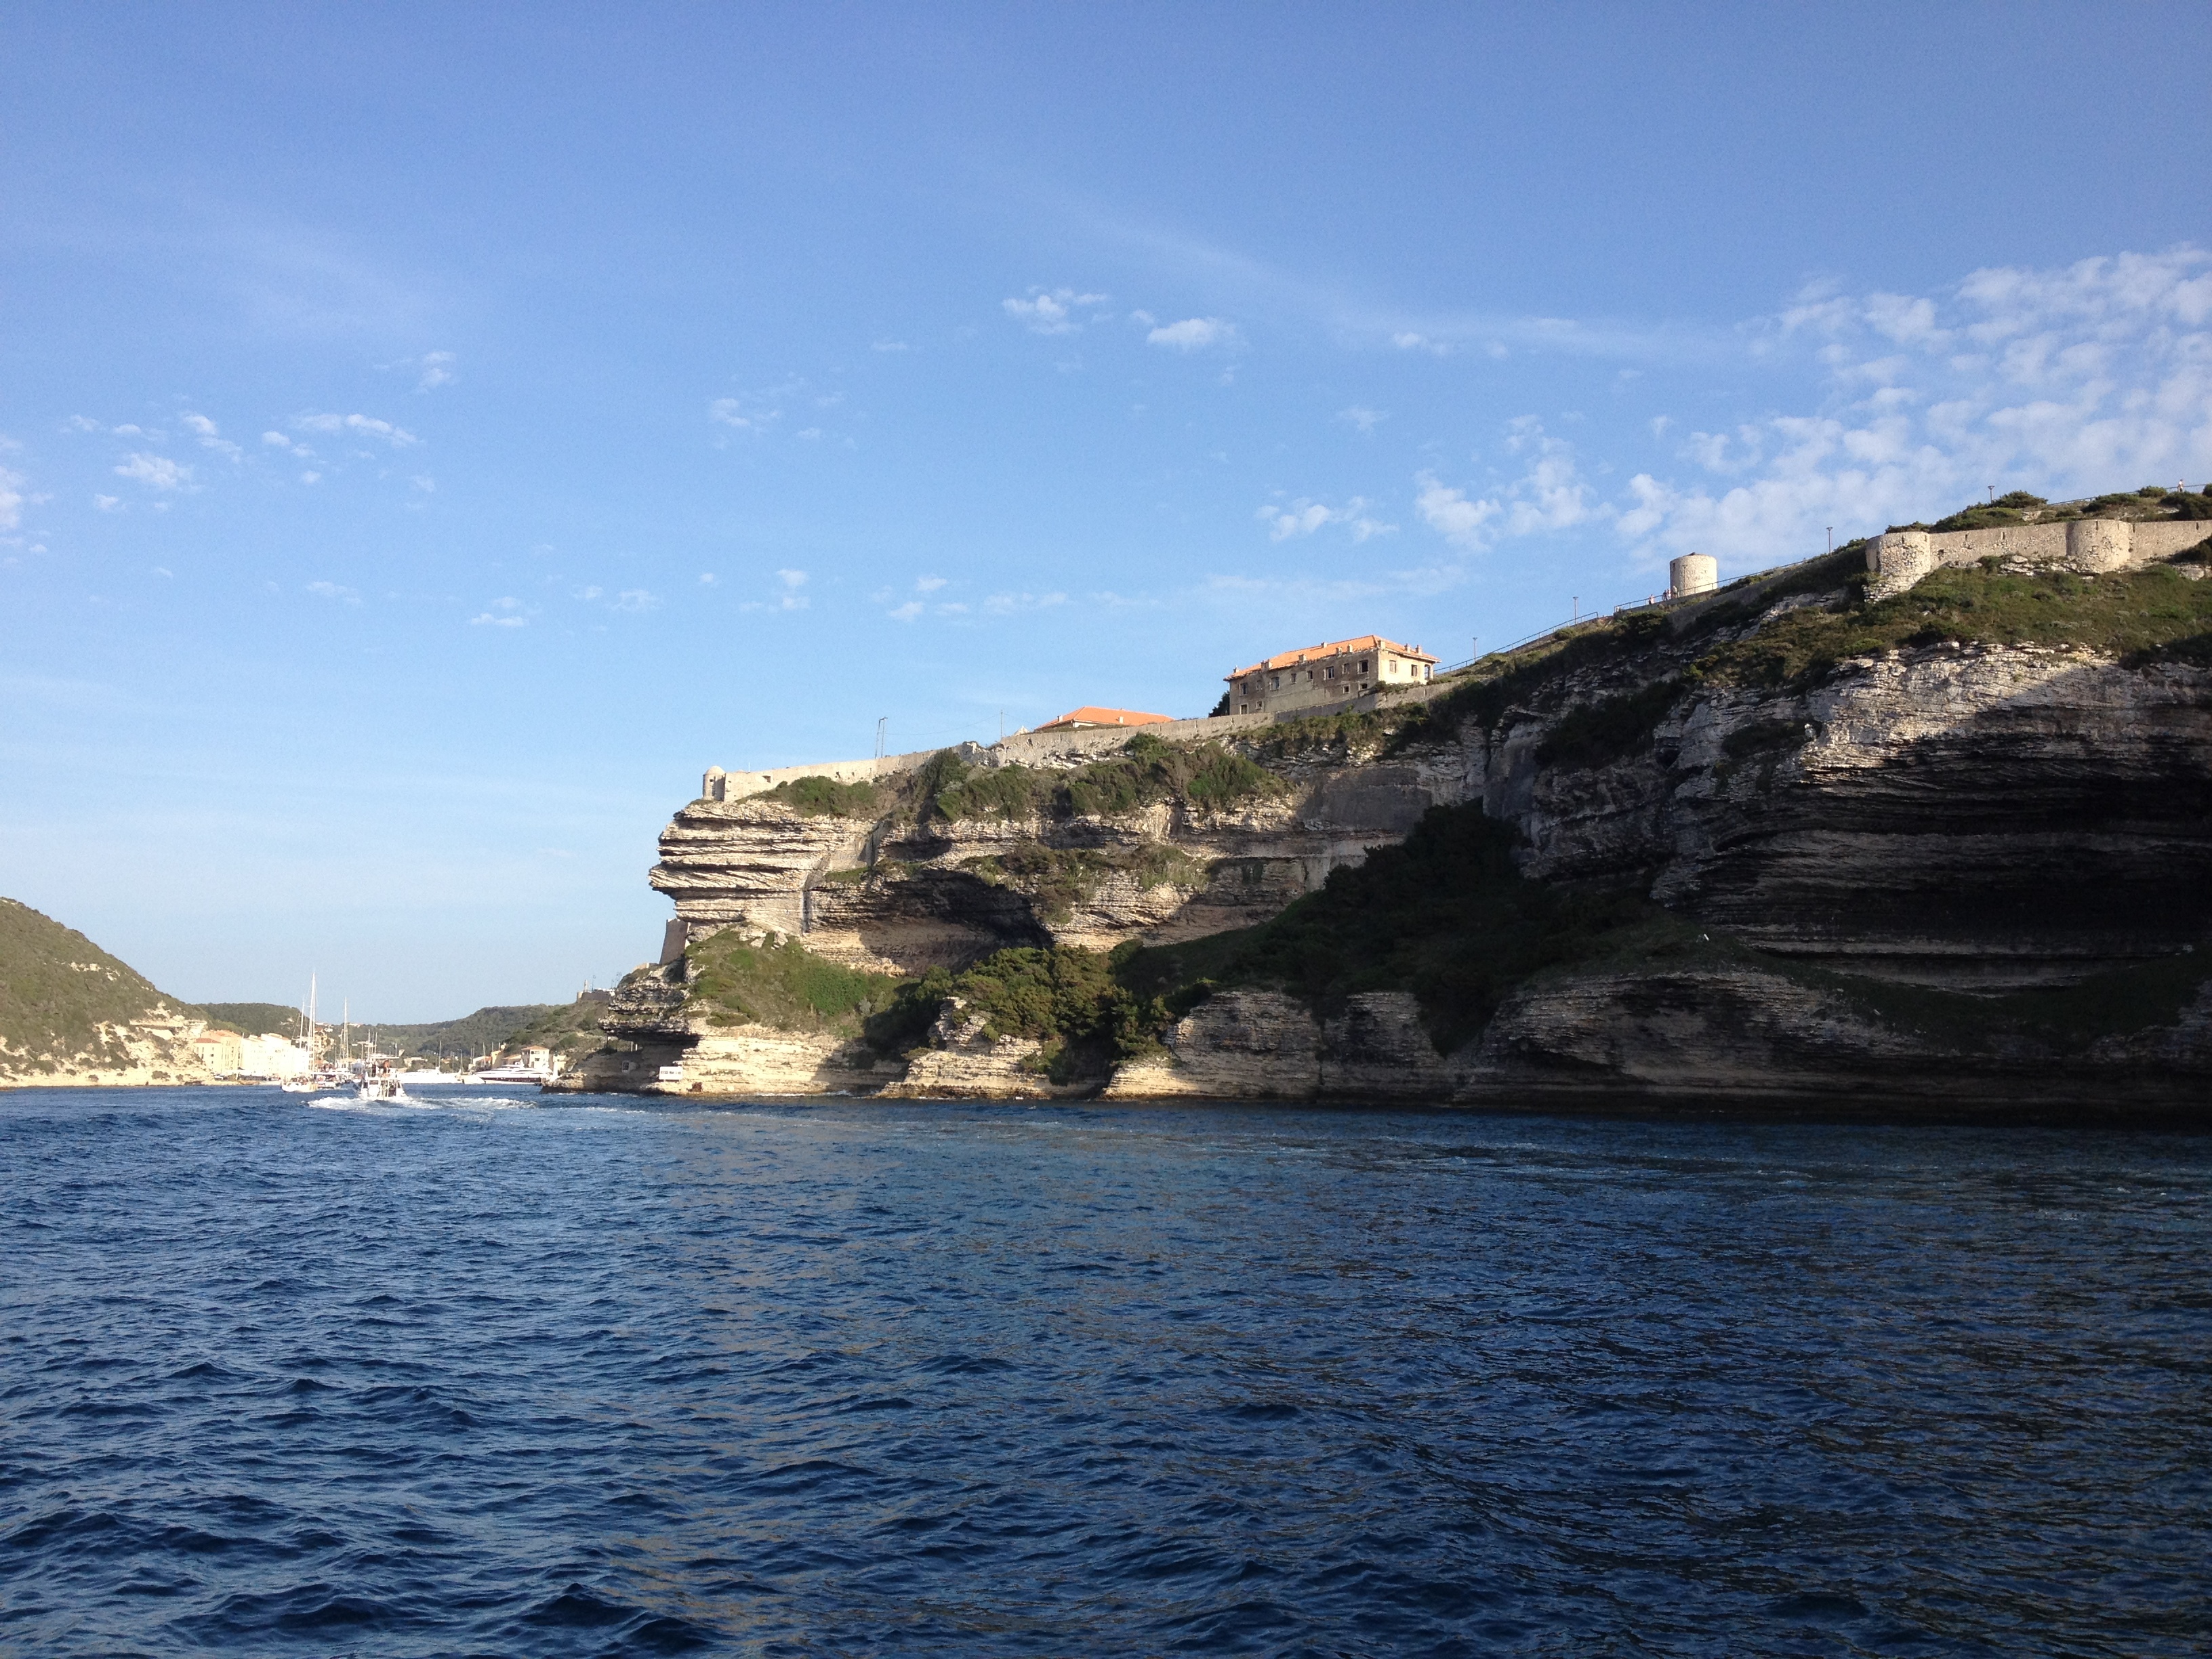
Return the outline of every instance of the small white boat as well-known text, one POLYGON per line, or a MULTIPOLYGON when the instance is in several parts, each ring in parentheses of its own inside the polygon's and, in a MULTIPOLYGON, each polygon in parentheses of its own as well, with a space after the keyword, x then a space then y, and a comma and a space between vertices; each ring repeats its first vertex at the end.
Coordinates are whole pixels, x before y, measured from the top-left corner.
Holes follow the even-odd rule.
POLYGON ((470 1073, 466 1080, 471 1085, 540 1085, 550 1080, 554 1074, 549 1070, 519 1065, 490 1067, 470 1073))

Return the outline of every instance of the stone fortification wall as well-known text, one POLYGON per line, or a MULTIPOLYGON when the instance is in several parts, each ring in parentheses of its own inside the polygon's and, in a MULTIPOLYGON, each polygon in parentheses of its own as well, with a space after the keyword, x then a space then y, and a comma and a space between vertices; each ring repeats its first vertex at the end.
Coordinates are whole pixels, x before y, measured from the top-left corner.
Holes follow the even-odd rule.
MULTIPOLYGON (((719 801, 736 801, 771 790, 781 784, 807 777, 823 777, 842 784, 871 781, 916 769, 941 750, 929 750, 866 759, 804 764, 754 771, 726 772, 720 767, 709 768, 702 779, 701 799, 719 801)), ((975 764, 986 751, 971 742, 955 746, 975 764)))
POLYGON ((1906 591, 1938 568, 1972 564, 1990 557, 2007 557, 2090 574, 2124 570, 2170 557, 2206 538, 2212 525, 2200 520, 2141 520, 2085 519, 2057 523, 1999 526, 1957 532, 1895 531, 1871 538, 1867 550, 1870 597, 1882 599, 1906 591))

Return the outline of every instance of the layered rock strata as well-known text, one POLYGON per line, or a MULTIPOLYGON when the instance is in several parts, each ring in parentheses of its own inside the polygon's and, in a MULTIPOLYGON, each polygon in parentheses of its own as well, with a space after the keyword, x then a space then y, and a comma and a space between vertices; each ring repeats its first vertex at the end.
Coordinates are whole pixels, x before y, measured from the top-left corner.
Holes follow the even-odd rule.
MULTIPOLYGON (((1282 794, 1210 815, 1170 801, 1118 816, 963 821, 806 817, 767 799, 692 803, 669 828, 653 879, 694 927, 785 932, 842 963, 908 973, 961 964, 1008 945, 1171 943, 1260 923, 1374 848, 1400 841, 1430 805, 1473 805, 1518 830, 1528 880, 1635 890, 1707 933, 1712 961, 1563 969, 1515 988, 1472 1043, 1439 1055, 1410 994, 1371 991, 1320 1015, 1279 990, 1218 990, 1164 1033, 1162 1051, 1089 1083, 1109 1096, 1486 1101, 1611 1091, 1645 1097, 1897 1097, 1984 1100, 2212 1098, 2212 990, 2080 1041, 2025 1023, 1976 1032, 1915 1016, 1909 991, 1971 1000, 2051 990, 2133 966, 2212 956, 2212 670, 2188 649, 2135 657, 2081 647, 1908 641, 1768 684, 1691 672, 1698 653, 1752 640, 1800 611, 1856 604, 1813 568, 1683 606, 1643 647, 1533 681, 1526 695, 1399 746, 1286 757, 1256 732, 1231 740, 1283 779, 1282 794), (1022 872, 1073 868, 1084 878, 1055 884, 1022 872)), ((816 1065, 823 1079, 893 1076, 902 1095, 1046 1093, 1036 1048, 946 1028, 911 1058, 816 1065)), ((714 1073, 744 1092, 742 1065, 714 1073)), ((796 1090, 803 1066, 773 1073, 796 1090)))

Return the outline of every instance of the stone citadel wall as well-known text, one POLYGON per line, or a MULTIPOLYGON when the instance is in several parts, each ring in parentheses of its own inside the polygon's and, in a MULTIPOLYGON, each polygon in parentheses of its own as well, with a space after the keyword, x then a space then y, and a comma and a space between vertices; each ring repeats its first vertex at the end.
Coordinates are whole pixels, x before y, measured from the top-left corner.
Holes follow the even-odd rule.
POLYGON ((1869 595, 1879 599, 1905 592, 1937 568, 1972 564, 1989 557, 2008 557, 2091 574, 2123 570, 2169 558, 2212 535, 2212 524, 2201 520, 2141 520, 2083 519, 2056 523, 2008 525, 1954 532, 1894 531, 1869 540, 1867 568, 1874 576, 1869 595))

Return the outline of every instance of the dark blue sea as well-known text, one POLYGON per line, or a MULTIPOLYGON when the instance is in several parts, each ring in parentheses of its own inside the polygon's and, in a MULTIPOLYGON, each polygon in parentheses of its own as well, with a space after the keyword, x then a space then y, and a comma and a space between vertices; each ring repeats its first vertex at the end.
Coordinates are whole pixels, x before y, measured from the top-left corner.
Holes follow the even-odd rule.
POLYGON ((2212 1141, 2175 1135, 1231 1108, 823 1104, 674 1109, 611 1099, 334 1110, 264 1090, 0 1093, 0 1651, 13 1655, 2201 1655, 2212 1633, 2212 1141))

